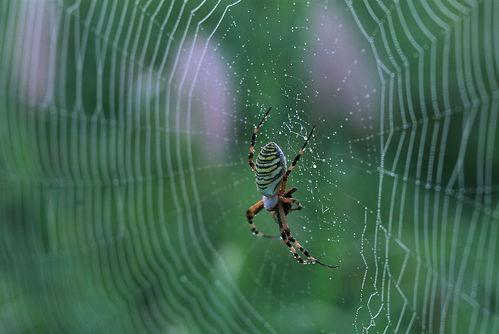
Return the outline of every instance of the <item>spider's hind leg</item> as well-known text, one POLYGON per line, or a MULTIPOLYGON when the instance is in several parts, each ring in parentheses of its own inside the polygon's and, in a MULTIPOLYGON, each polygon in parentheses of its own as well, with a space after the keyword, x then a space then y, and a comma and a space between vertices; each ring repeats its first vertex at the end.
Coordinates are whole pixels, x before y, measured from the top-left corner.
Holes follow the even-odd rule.
POLYGON ((286 187, 289 176, 292 171, 295 167, 299 160, 301 156, 304 152, 307 145, 312 136, 313 133, 315 129, 315 125, 313 127, 304 143, 302 147, 299 151, 297 155, 294 159, 290 166, 287 170, 283 177, 281 188, 279 192, 281 194, 283 194, 286 187))
POLYGON ((256 171, 256 168, 253 159, 255 151, 255 148, 256 136, 260 129, 260 128, 268 115, 271 109, 271 107, 269 107, 267 111, 253 131, 251 140, 251 144, 249 148, 248 160, 250 167, 253 171, 256 171))

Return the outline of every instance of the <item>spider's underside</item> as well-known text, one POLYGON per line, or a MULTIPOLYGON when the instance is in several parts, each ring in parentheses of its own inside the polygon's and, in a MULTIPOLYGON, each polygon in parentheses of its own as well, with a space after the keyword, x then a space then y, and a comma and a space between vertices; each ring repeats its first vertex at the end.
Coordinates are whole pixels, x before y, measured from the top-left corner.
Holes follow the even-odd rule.
POLYGON ((292 188, 286 191, 286 186, 288 178, 304 151, 307 144, 313 133, 315 126, 311 131, 304 144, 288 169, 286 169, 286 160, 282 151, 278 145, 272 142, 264 146, 258 156, 255 164, 253 161, 256 135, 271 109, 269 108, 253 132, 249 150, 248 161, 250 166, 255 173, 257 189, 263 196, 261 200, 249 208, 246 213, 247 219, 253 234, 262 237, 277 239, 281 238, 299 263, 306 264, 317 263, 326 267, 335 268, 339 267, 322 263, 314 257, 294 239, 287 224, 285 217, 289 212, 302 209, 302 207, 299 201, 290 196, 298 189, 292 188), (279 226, 280 236, 276 236, 264 234, 258 231, 253 222, 253 218, 263 209, 273 213, 273 218, 279 226), (297 252, 295 247, 309 259, 304 261, 297 252), (297 206, 293 208, 292 204, 297 206))

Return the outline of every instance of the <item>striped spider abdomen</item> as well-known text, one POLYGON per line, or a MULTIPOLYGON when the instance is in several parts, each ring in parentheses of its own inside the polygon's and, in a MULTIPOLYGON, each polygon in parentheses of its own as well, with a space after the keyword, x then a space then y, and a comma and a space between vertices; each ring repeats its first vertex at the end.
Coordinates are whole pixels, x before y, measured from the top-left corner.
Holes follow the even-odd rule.
POLYGON ((272 197, 276 195, 280 184, 286 171, 286 159, 280 147, 275 142, 270 142, 263 147, 256 160, 255 169, 256 181, 257 189, 263 196, 272 197))

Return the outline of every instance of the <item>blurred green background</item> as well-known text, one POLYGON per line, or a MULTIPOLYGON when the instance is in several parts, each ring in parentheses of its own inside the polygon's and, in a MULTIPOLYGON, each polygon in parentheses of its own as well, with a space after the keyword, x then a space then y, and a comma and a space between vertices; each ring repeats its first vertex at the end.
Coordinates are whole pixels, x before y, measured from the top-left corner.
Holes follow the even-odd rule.
MULTIPOLYGON (((0 331, 5 333, 128 332, 205 333, 234 332, 340 333, 385 332, 495 333, 499 331, 498 238, 499 202, 498 150, 499 6, 493 1, 267 1, 84 1, 1 1, 0 10, 0 331), (305 208, 286 217, 293 234, 315 257, 340 268, 330 269, 316 265, 299 266, 282 241, 252 237, 244 212, 260 199, 246 158, 252 131, 269 105, 274 108, 257 137, 257 150, 270 140, 279 144, 291 162, 313 124, 318 128, 287 185, 300 188, 295 194, 305 208)), ((271 235, 279 232, 270 214, 264 211, 254 220, 258 229, 271 235)))

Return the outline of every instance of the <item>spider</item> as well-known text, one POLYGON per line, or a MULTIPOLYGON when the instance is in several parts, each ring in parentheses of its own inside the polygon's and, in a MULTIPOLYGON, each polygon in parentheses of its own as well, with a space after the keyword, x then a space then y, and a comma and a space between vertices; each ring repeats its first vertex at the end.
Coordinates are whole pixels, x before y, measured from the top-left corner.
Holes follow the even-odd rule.
POLYGON ((251 142, 249 149, 248 161, 251 168, 256 175, 256 180, 257 190, 263 195, 262 199, 248 209, 246 213, 247 220, 254 235, 261 237, 276 239, 282 239, 298 262, 302 264, 310 264, 317 263, 323 266, 331 268, 339 267, 330 265, 321 262, 316 258, 310 255, 307 249, 303 248, 300 244, 292 235, 285 218, 287 214, 293 211, 302 209, 300 202, 290 196, 299 189, 294 187, 286 191, 286 186, 289 176, 304 152, 305 148, 313 133, 315 126, 313 127, 298 154, 294 159, 290 166, 286 171, 286 159, 281 149, 276 143, 272 142, 265 145, 257 157, 256 163, 252 162, 255 150, 256 135, 270 112, 271 106, 253 131, 251 142), (253 219, 263 208, 272 213, 275 221, 279 225, 280 236, 276 236, 264 234, 258 231, 253 223, 253 219), (297 252, 295 247, 299 249, 309 260, 303 260, 297 252), (297 206, 293 208, 292 204, 297 206))

